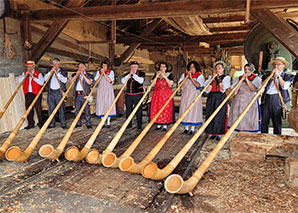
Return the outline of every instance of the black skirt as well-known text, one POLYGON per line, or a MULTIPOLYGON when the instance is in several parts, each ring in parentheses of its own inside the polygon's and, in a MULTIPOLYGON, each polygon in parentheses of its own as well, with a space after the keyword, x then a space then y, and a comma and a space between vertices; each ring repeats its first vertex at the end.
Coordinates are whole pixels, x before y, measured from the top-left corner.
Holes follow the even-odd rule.
MULTIPOLYGON (((225 103, 222 108, 221 108, 217 114, 210 123, 204 131, 208 134, 217 135, 221 135, 226 133, 227 129, 227 103, 225 103)), ((206 120, 208 119, 217 108, 223 101, 225 99, 226 95, 225 93, 217 92, 210 92, 207 99, 206 106, 206 120)))

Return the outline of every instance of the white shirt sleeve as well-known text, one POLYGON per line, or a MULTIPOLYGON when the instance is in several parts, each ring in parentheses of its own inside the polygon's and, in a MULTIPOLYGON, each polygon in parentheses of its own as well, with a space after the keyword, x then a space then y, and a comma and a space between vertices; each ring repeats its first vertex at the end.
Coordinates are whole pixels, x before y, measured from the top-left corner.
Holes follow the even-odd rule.
POLYGON ((231 77, 229 76, 225 76, 222 82, 224 89, 221 89, 221 91, 223 94, 226 90, 226 88, 227 90, 230 86, 231 77))
POLYGON ((108 75, 108 76, 112 82, 110 83, 113 83, 115 78, 114 76, 115 76, 114 72, 112 69, 111 71, 108 75))
POLYGON ((290 88, 291 82, 289 81, 285 81, 284 86, 282 89, 284 90, 288 90, 289 86, 290 88))
POLYGON ((34 78, 33 80, 38 84, 41 86, 44 84, 44 79, 41 73, 40 73, 38 77, 39 78, 34 78))
POLYGON ((196 80, 200 85, 200 87, 203 87, 204 85, 204 76, 201 74, 196 80))
POLYGON ((252 82, 253 85, 258 89, 262 88, 261 87, 262 82, 261 78, 257 76, 257 78, 256 76, 252 82))
POLYGON ((48 72, 44 77, 45 82, 49 77, 51 72, 48 72))
POLYGON ((204 83, 204 87, 206 87, 208 83, 209 83, 212 78, 213 77, 209 76, 208 77, 204 83))
POLYGON ((128 74, 121 79, 121 82, 123 85, 130 76, 130 74, 128 74))
POLYGON ((178 84, 179 84, 184 80, 185 76, 185 74, 182 74, 180 78, 179 79, 178 84))
POLYGON ((67 77, 64 76, 60 73, 58 73, 57 76, 59 80, 63 83, 66 83, 67 81, 67 77))
POLYGON ((21 83, 25 76, 24 73, 24 71, 21 76, 18 78, 18 82, 21 83))
POLYGON ((144 78, 142 77, 137 76, 139 75, 133 74, 133 77, 138 83, 142 84, 144 82, 144 78))
POLYGON ((97 71, 94 79, 96 82, 99 77, 100 76, 99 71, 97 71))

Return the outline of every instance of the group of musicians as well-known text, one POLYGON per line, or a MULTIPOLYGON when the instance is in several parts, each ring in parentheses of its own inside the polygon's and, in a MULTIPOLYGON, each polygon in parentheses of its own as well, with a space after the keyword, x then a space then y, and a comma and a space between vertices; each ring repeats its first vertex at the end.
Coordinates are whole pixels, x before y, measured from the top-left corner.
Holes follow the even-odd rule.
MULTIPOLYGON (((262 78, 254 74, 255 68, 253 64, 246 64, 244 70, 244 74, 231 82, 231 77, 224 74, 225 67, 225 63, 221 61, 217 61, 214 66, 213 75, 205 79, 201 71, 199 63, 195 61, 190 61, 187 65, 187 71, 182 74, 178 82, 179 84, 186 78, 182 86, 181 100, 179 112, 179 117, 186 111, 188 107, 199 94, 202 87, 209 85, 206 89, 207 96, 206 109, 206 121, 226 97, 226 93, 229 88, 237 86, 235 95, 232 100, 230 110, 227 103, 222 107, 204 131, 210 135, 212 139, 220 140, 221 137, 240 115, 267 77, 265 74, 262 78), (243 77, 244 79, 238 86, 236 85, 243 77)), ((282 105, 288 103, 290 100, 288 89, 291 85, 295 76, 285 73, 284 69, 288 66, 288 62, 282 57, 277 57, 270 62, 273 67, 274 74, 272 78, 266 86, 261 101, 261 105, 257 100, 253 105, 236 128, 236 131, 243 131, 268 133, 268 128, 271 118, 273 125, 273 130, 274 134, 281 134, 282 124, 282 105)), ((73 74, 74 88, 74 92, 75 114, 77 115, 90 92, 92 83, 99 79, 96 103, 96 116, 103 117, 115 99, 112 85, 114 81, 115 74, 108 61, 103 61, 95 76, 86 72, 86 64, 83 62, 79 63, 78 68, 77 75, 73 74)), ((40 90, 46 80, 51 76, 48 82, 48 113, 51 114, 66 90, 66 83, 68 79, 67 71, 60 68, 60 60, 55 57, 51 68, 44 77, 41 73, 36 70, 34 61, 27 61, 26 65, 27 69, 19 78, 20 83, 28 72, 29 76, 23 82, 23 91, 25 95, 25 105, 27 109, 30 105, 40 90)), ((173 76, 168 70, 169 66, 166 62, 160 62, 157 67, 158 69, 152 80, 154 84, 154 89, 150 106, 149 118, 151 120, 172 94, 173 76)), ((133 60, 130 64, 130 71, 124 74, 121 80, 122 84, 127 83, 125 93, 126 117, 128 117, 134 108, 143 96, 144 90, 143 86, 145 78, 145 73, 139 70, 139 63, 133 60)), ((203 111, 201 97, 184 118, 181 124, 185 126, 184 134, 194 134, 195 130, 195 126, 200 126, 203 122, 203 111)), ((157 130, 161 129, 167 132, 167 126, 175 122, 174 102, 171 100, 155 122, 157 130)), ((41 128, 43 124, 43 119, 40 96, 34 106, 38 116, 38 126, 41 128)), ((65 112, 65 104, 63 103, 59 109, 60 128, 66 129, 65 112)), ((91 128, 91 120, 90 107, 88 104, 84 110, 87 128, 91 128)), ((140 107, 136 113, 138 130, 142 130, 142 107, 140 107)), ((27 118, 29 124, 24 129, 30 129, 34 127, 33 111, 32 109, 27 118)), ((109 128, 111 125, 110 118, 116 115, 115 105, 109 115, 105 127, 109 128)), ((51 122, 48 128, 55 128, 55 117, 51 122)), ((82 127, 81 117, 75 127, 82 127)), ((132 123, 129 123, 128 128, 132 128, 132 123)))

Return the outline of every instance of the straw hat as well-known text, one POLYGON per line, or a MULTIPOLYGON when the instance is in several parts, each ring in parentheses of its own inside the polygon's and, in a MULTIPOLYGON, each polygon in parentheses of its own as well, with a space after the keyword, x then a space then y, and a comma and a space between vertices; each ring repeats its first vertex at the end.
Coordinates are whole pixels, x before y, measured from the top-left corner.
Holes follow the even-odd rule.
POLYGON ((35 62, 33 61, 27 61, 26 64, 26 66, 35 66, 35 62))
POLYGON ((289 64, 289 62, 285 60, 285 58, 280 56, 278 57, 277 57, 270 61, 269 64, 273 66, 276 62, 281 62, 285 64, 285 66, 288 66, 289 64))

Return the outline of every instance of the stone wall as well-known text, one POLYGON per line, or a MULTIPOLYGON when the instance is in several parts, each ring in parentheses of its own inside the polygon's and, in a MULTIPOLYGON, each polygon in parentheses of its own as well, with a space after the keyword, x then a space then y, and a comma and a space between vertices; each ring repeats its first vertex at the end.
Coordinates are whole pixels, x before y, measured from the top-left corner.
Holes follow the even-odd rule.
POLYGON ((0 20, 0 45, 1 43, 0 49, 1 53, 0 58, 0 77, 5 77, 9 76, 9 73, 14 73, 15 75, 19 75, 23 70, 24 69, 22 61, 22 46, 20 32, 20 25, 18 20, 13 19, 9 18, 5 18, 6 26, 6 32, 8 33, 9 39, 12 45, 13 50, 15 55, 13 57, 9 58, 8 59, 3 57, 4 45, 4 37, 3 20, 4 19, 0 20))

